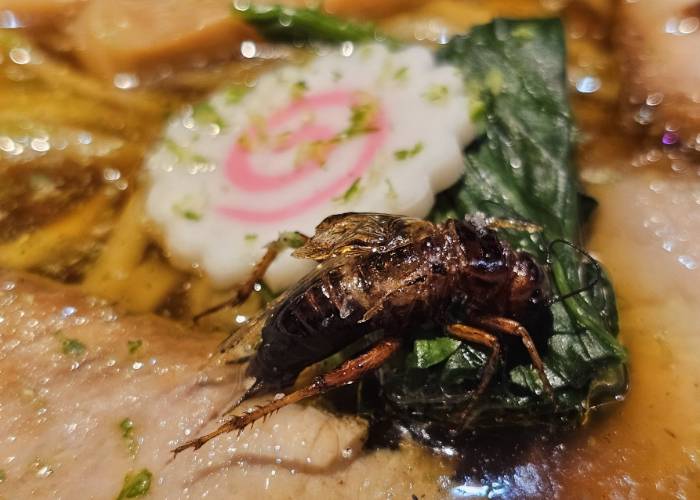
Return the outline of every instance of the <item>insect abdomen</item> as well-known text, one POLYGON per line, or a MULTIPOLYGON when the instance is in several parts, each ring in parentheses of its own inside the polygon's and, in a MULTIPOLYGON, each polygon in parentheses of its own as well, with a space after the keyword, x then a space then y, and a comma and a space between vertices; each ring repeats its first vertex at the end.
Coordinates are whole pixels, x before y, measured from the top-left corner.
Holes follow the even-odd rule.
POLYGON ((353 313, 348 315, 330 297, 327 289, 328 277, 320 274, 306 289, 284 301, 271 314, 262 331, 262 343, 248 370, 249 374, 265 381, 268 386, 283 387, 291 385, 301 370, 310 365, 328 357, 360 338, 367 333, 368 325, 358 324, 365 310, 358 305, 352 308, 353 313))

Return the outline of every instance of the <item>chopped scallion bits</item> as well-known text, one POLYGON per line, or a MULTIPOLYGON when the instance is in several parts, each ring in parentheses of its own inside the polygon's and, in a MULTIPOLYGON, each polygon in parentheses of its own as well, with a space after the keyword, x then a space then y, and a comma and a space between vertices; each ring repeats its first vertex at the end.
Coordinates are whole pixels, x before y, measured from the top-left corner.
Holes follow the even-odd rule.
POLYGON ((136 340, 129 340, 127 341, 128 349, 129 353, 132 354, 139 350, 143 343, 142 340, 138 339, 136 340))
POLYGON ((224 129, 226 126, 226 122, 211 104, 206 102, 202 102, 193 106, 193 111, 192 116, 195 121, 201 124, 216 124, 220 129, 224 129))
POLYGON ((121 500, 140 497, 146 495, 150 488, 152 478, 152 474, 149 470, 144 468, 136 474, 130 473, 126 474, 124 480, 123 487, 116 500, 121 500))
POLYGON ((334 198, 334 201, 344 202, 346 203, 357 197, 361 191, 360 180, 362 180, 358 177, 341 196, 334 198))
POLYGON ((444 85, 433 85, 423 94, 424 98, 431 102, 437 103, 443 101, 447 98, 449 91, 448 87, 444 85))
POLYGON ((230 104, 236 104, 240 102, 250 89, 243 85, 233 85, 226 90, 226 102, 230 104))
POLYGON ((398 160, 402 161, 413 157, 419 154, 423 149, 423 144, 420 142, 415 144, 412 148, 406 149, 398 150, 394 152, 394 157, 398 160))

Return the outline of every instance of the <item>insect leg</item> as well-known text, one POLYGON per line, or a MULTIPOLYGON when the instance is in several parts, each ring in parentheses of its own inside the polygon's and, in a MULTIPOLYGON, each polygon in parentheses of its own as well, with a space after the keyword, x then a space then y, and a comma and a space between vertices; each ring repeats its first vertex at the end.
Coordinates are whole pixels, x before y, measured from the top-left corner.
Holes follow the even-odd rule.
POLYGON ((265 253, 262 257, 255 265, 249 277, 235 289, 233 297, 221 303, 215 305, 197 314, 193 317, 193 321, 196 323, 202 318, 227 307, 234 307, 245 301, 252 293, 256 284, 262 281, 263 277, 272 263, 281 251, 287 248, 295 248, 299 246, 309 239, 309 237, 297 232, 292 233, 282 233, 278 239, 268 244, 265 253))
POLYGON ((486 217, 486 225, 491 229, 509 229, 531 233, 539 233, 543 231, 543 227, 529 222, 513 219, 498 218, 492 217, 486 217))
POLYGON ((529 333, 520 323, 511 319, 493 316, 485 316, 474 319, 474 323, 482 327, 505 334, 520 337, 542 382, 544 390, 551 399, 555 401, 554 391, 546 375, 543 362, 529 333))
POLYGON ((190 447, 196 450, 215 437, 236 430, 240 431, 254 422, 286 406, 324 393, 328 391, 354 382, 383 364, 400 346, 400 340, 396 338, 387 338, 379 341, 367 351, 352 359, 346 361, 338 367, 323 375, 317 376, 310 385, 254 409, 248 413, 233 417, 214 431, 208 434, 187 442, 172 451, 176 455, 190 447))
POLYGON ((480 382, 469 406, 464 413, 468 414, 480 397, 485 391, 495 372, 497 362, 499 358, 501 348, 497 338, 493 335, 480 329, 461 324, 452 324, 447 327, 448 332, 457 339, 482 345, 491 349, 491 352, 484 367, 480 382))

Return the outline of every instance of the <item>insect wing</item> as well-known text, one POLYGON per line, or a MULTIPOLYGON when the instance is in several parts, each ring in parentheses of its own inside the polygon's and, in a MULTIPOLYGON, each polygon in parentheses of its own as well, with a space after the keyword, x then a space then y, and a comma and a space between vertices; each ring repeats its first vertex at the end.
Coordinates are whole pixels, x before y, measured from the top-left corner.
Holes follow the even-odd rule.
POLYGON ((314 236, 292 254, 298 258, 311 259, 321 262, 333 257, 343 255, 376 252, 382 253, 394 249, 431 234, 435 231, 435 225, 430 222, 421 219, 403 216, 377 213, 355 213, 351 212, 329 216, 317 226, 314 236))
POLYGON ((221 342, 218 348, 219 352, 225 354, 228 361, 232 362, 236 359, 249 357, 254 354, 261 339, 262 330, 267 321, 277 308, 291 297, 303 293, 318 276, 333 265, 329 262, 318 266, 300 280, 269 303, 255 315, 221 342))

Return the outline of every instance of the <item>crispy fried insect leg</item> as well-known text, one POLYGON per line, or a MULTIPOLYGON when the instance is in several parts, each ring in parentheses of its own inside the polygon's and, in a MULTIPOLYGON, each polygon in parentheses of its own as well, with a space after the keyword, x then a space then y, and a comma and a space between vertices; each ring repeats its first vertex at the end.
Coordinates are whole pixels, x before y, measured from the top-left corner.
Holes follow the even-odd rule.
POLYGON ((325 393, 330 390, 355 382, 365 375, 381 366, 400 346, 400 339, 391 337, 381 340, 365 352, 356 357, 345 362, 335 369, 323 375, 319 376, 308 386, 278 399, 274 399, 265 405, 256 408, 248 413, 233 417, 213 432, 190 441, 174 449, 172 453, 176 455, 188 448, 198 449, 210 440, 222 434, 234 431, 242 431, 245 427, 262 418, 290 404, 325 393))
POLYGON ((544 231, 541 226, 528 222, 512 219, 497 218, 489 217, 487 220, 487 226, 492 229, 512 229, 518 231, 522 231, 530 233, 538 233, 544 231))
POLYGON ((544 365, 533 341, 528 332, 520 323, 511 319, 493 316, 484 316, 476 319, 474 322, 481 327, 504 334, 520 337, 542 382, 544 390, 551 400, 555 400, 554 391, 547 377, 544 369, 544 365))
MULTIPOLYGON (((215 305, 197 314, 193 317, 193 321, 196 323, 202 318, 227 307, 234 307, 244 302, 252 293, 256 283, 261 282, 263 277, 272 263, 281 251, 290 247, 295 247, 298 243, 289 241, 290 239, 289 233, 283 233, 278 239, 268 244, 264 255, 256 264, 247 280, 238 286, 235 291, 233 297, 221 303, 215 305)), ((294 236, 303 242, 307 241, 309 237, 295 231, 294 236)))
POLYGON ((483 330, 462 324, 452 324, 447 327, 448 332, 457 339, 465 341, 480 344, 492 350, 484 367, 479 384, 465 413, 466 414, 470 413, 474 405, 485 391, 495 372, 500 353, 501 347, 497 338, 493 335, 483 330))

